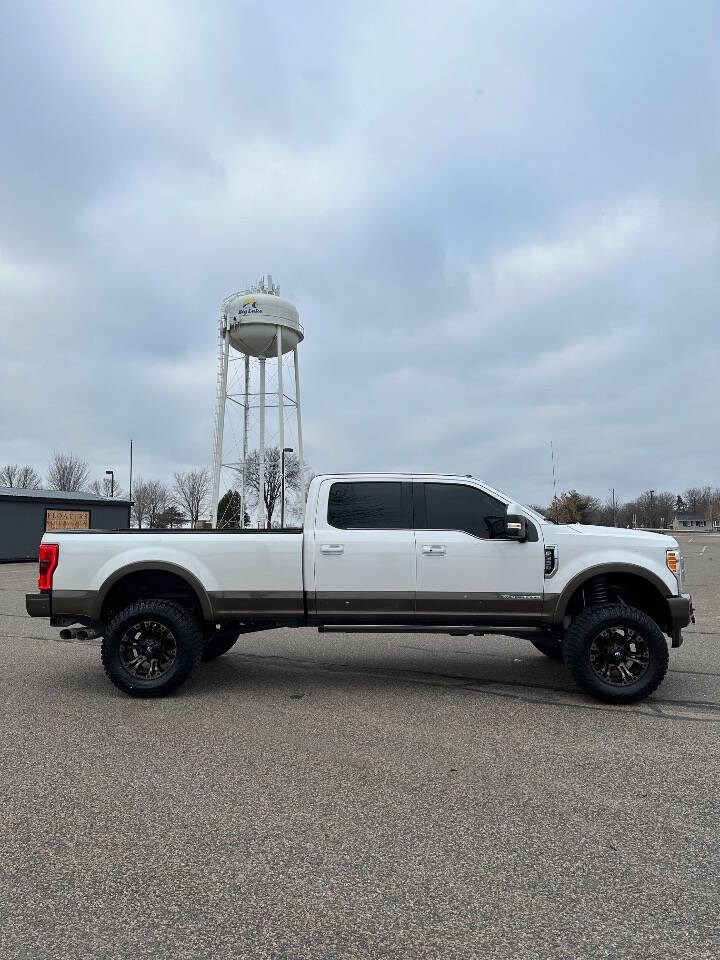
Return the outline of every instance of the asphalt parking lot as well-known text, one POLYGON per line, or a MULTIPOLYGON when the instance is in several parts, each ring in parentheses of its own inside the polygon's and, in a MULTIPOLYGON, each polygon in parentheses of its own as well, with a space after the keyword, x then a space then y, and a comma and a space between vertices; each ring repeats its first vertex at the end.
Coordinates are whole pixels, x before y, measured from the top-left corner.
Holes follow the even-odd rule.
POLYGON ((244 637, 223 659, 202 666, 172 699, 133 701, 105 681, 97 644, 58 644, 57 631, 24 615, 24 593, 35 588, 35 565, 0 565, 1 724, 0 729, 0 955, 4 958, 436 958, 713 958, 720 952, 720 842, 718 838, 720 763, 720 537, 696 536, 681 539, 697 616, 658 693, 647 702, 622 708, 600 705, 577 693, 563 668, 519 640, 428 635, 346 635, 284 630, 244 637))

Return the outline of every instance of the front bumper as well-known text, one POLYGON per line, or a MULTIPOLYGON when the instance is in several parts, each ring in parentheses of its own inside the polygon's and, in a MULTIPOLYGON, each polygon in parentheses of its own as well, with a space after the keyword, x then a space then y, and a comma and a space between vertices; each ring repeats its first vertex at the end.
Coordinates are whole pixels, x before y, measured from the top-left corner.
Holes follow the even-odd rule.
POLYGON ((50 606, 51 602, 49 593, 26 594, 26 610, 29 616, 34 617, 43 617, 48 618, 52 615, 50 606))
POLYGON ((691 622, 695 622, 692 600, 691 594, 681 594, 680 596, 674 597, 669 597, 667 601, 669 609, 671 621, 671 625, 672 647, 678 647, 682 644, 683 640, 681 630, 691 622))

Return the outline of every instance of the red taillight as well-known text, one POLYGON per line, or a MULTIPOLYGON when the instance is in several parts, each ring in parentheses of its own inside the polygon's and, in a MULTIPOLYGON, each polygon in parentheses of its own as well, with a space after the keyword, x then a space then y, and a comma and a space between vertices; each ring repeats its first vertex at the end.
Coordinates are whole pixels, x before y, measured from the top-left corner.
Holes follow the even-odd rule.
POLYGON ((38 589, 43 591, 52 589, 52 585, 53 575, 58 565, 59 553, 59 545, 51 543, 42 543, 39 548, 39 570, 38 589))

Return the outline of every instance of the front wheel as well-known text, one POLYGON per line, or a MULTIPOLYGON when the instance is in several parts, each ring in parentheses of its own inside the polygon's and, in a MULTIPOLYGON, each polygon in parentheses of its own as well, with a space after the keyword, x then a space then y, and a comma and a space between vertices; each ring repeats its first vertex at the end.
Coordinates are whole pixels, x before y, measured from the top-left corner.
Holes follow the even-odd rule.
POLYGON ((566 665, 579 686, 588 693, 600 700, 617 703, 628 703, 642 699, 657 689, 666 674, 669 658, 667 643, 661 630, 652 618, 636 608, 618 604, 591 607, 583 611, 571 624, 563 642, 563 657, 566 665))
POLYGON ((132 696, 145 698, 165 696, 179 687, 188 677, 202 655, 203 639, 201 627, 195 618, 182 606, 166 600, 150 600, 133 603, 121 610, 105 628, 101 651, 103 666, 108 677, 115 686, 132 696))

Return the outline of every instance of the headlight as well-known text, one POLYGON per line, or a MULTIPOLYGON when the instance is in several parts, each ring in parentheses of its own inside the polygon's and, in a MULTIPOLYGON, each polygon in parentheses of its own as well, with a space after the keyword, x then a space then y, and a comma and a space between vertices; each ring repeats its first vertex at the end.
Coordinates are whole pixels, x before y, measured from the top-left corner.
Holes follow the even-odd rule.
POLYGON ((669 570, 677 577, 679 576, 681 562, 679 549, 668 549, 666 552, 666 564, 669 570))

